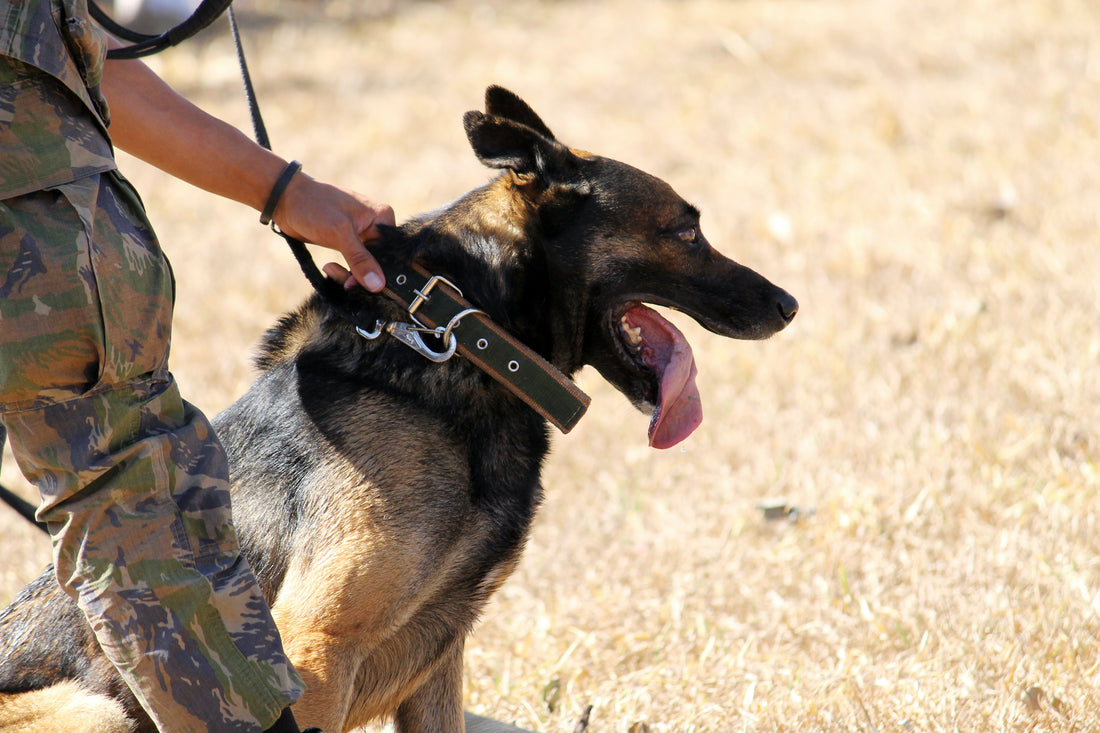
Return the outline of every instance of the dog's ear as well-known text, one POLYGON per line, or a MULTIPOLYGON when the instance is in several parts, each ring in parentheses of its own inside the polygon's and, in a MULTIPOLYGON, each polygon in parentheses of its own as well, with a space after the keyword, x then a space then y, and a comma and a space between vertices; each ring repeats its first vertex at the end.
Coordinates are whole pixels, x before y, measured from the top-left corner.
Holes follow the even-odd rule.
POLYGON ((543 136, 551 140, 557 139, 549 128, 527 103, 514 93, 502 87, 494 85, 487 88, 485 95, 485 108, 488 115, 502 117, 517 122, 534 130, 543 136))
POLYGON ((510 169, 520 175, 532 175, 555 178, 555 172, 568 165, 568 159, 573 157, 571 152, 560 143, 545 136, 532 127, 504 117, 489 115, 476 111, 469 111, 464 116, 464 124, 467 135, 474 152, 485 165, 492 168, 510 169))

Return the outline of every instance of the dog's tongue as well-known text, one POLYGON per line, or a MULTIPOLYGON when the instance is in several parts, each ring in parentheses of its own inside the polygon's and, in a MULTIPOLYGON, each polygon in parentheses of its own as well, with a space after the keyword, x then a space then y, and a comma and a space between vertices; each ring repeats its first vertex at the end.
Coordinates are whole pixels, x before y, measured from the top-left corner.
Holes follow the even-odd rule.
POLYGON ((653 413, 649 430, 649 444, 656 448, 669 448, 680 442, 692 433, 702 421, 701 399, 695 382, 697 372, 691 348, 682 334, 676 327, 653 310, 640 304, 630 309, 623 317, 624 324, 642 340, 638 344, 640 356, 659 378, 659 402, 653 413))

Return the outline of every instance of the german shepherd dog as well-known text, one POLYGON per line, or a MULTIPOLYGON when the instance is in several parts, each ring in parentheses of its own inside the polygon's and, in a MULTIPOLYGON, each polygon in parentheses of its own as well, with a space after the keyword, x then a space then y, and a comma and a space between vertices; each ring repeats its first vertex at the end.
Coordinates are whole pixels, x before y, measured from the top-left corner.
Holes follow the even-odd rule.
MULTIPOLYGON (((539 471, 549 448, 548 422, 527 404, 464 358, 430 362, 394 338, 366 339, 316 295, 267 333, 257 360, 261 373, 247 393, 214 420, 232 467, 234 513, 242 549, 270 603, 286 649, 309 688, 293 710, 300 723, 331 733, 350 730, 374 719, 391 718, 399 732, 464 730, 460 677, 465 638, 489 598, 517 564, 542 494, 539 471)), ((713 333, 739 339, 764 339, 784 328, 798 311, 796 299, 755 272, 717 253, 702 235, 698 212, 663 181, 622 163, 563 146, 525 101, 500 87, 488 88, 485 111, 465 114, 465 130, 478 159, 501 174, 450 205, 388 230, 375 250, 412 260, 460 287, 468 300, 567 376, 589 364, 651 418, 650 444, 669 447, 689 435, 701 418, 692 351, 679 331, 644 302, 683 311, 713 333)), ((47 570, 0 615, 0 729, 46 696, 40 720, 25 730, 72 730, 74 720, 58 720, 58 704, 91 705, 103 719, 100 731, 154 728, 101 654, 87 623, 47 570)), ((385 320, 409 316, 382 295, 354 290, 356 308, 385 320)))

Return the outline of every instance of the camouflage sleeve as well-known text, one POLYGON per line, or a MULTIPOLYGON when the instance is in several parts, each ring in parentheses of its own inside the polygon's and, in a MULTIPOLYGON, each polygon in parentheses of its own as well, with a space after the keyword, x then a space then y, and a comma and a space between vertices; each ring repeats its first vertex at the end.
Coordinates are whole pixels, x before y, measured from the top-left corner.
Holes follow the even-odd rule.
POLYGON ((100 89, 107 48, 107 34, 93 22, 88 11, 87 0, 10 0, 0 6, 0 55, 12 58, 33 66, 57 80, 84 104, 105 126, 109 121, 108 107, 100 89))
POLYGON ((97 125, 91 124, 91 115, 78 99, 62 91, 57 81, 44 73, 11 58, 0 56, 0 199, 16 196, 69 182, 85 176, 114 169, 116 165, 110 143, 97 125))
POLYGON ((73 2, 58 3, 53 13, 50 1, 30 0, 0 4, 0 105, 0 199, 16 196, 115 168, 112 146, 106 131, 107 107, 99 90, 106 43, 88 19, 79 16, 80 8, 64 9, 73 2))

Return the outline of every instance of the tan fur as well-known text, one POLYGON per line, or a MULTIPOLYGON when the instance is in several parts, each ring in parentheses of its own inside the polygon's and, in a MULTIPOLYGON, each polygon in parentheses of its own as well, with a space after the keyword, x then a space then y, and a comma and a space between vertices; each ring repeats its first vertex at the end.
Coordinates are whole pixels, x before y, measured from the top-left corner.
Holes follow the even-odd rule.
POLYGON ((75 682, 63 682, 48 688, 15 695, 0 694, 0 716, 4 724, 0 729, 0 733, 130 733, 133 729, 133 722, 126 716, 121 704, 110 698, 88 692, 75 682))
MULTIPOLYGON (((447 582, 451 574, 469 562, 484 532, 474 529, 445 554, 426 559, 424 548, 431 545, 393 534, 381 519, 386 510, 369 484, 346 493, 359 495, 361 500, 344 504, 343 528, 355 527, 336 536, 318 553, 291 563, 272 610, 287 652, 306 683, 308 691, 293 709, 300 724, 333 731, 347 730, 387 714, 404 704, 414 710, 420 699, 426 711, 444 703, 435 695, 454 686, 432 682, 441 675, 448 684, 461 675, 462 646, 452 649, 431 668, 411 669, 407 660, 416 654, 419 636, 406 625, 447 582), (365 693, 355 682, 361 677, 381 681, 365 693)), ((495 591, 515 567, 515 560, 500 563, 483 582, 490 591, 495 591)), ((436 467, 461 477, 464 472, 456 457, 452 466, 441 458, 436 467)), ((463 711, 456 705, 449 713, 456 730, 463 711)), ((402 480, 414 487, 425 480, 405 475, 402 480)))
POLYGON ((293 314, 293 318, 298 319, 295 328, 289 328, 283 331, 283 339, 276 343, 268 343, 261 357, 261 363, 269 366, 291 359, 306 347, 312 334, 316 332, 319 322, 319 316, 316 312, 303 309, 293 314))

